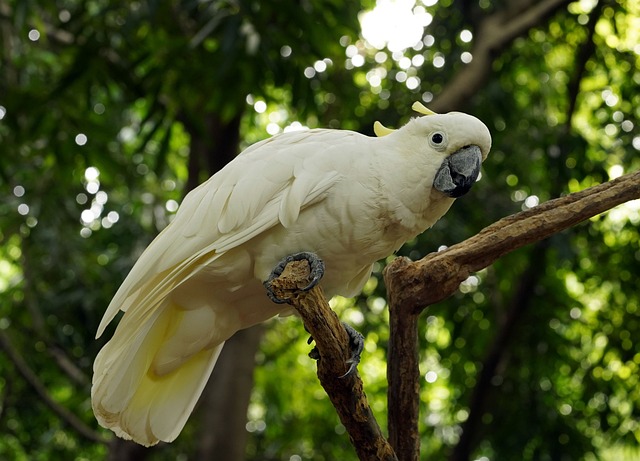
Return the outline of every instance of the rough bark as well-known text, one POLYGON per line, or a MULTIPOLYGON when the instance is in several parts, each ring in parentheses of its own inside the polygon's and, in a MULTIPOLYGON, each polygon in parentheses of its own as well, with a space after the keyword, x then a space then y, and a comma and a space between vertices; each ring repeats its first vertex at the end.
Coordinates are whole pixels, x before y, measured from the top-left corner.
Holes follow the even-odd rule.
POLYGON ((430 254, 418 261, 412 262, 406 258, 397 258, 385 270, 386 280, 392 284, 393 289, 388 298, 397 306, 405 306, 404 310, 419 313, 427 306, 442 300, 452 294, 469 275, 488 266, 501 257, 516 249, 543 239, 623 203, 640 197, 640 171, 631 173, 611 181, 559 198, 547 201, 531 209, 506 217, 487 227, 474 236, 441 252, 430 254))
MULTIPOLYGON (((473 237, 438 253, 431 253, 421 260, 413 262, 407 258, 397 258, 385 269, 384 274, 390 308, 390 325, 402 325, 402 318, 416 318, 427 307, 450 296, 469 275, 490 265, 505 254, 532 243, 537 242, 627 201, 640 198, 640 172, 635 172, 603 184, 541 204, 532 209, 506 217, 487 227, 473 237)), ((394 333, 390 334, 389 363, 402 361, 404 366, 389 368, 389 425, 392 443, 401 437, 418 437, 417 418, 402 412, 402 406, 411 401, 419 401, 419 381, 417 355, 417 328, 412 325, 400 334, 394 333), (402 367, 413 367, 413 373, 408 372, 402 367), (393 351, 404 351, 401 357, 393 351)), ((401 446, 394 445, 400 460, 419 460, 419 446, 405 444, 401 446)))
POLYGON ((372 460, 397 461, 397 457, 383 435, 368 403, 357 369, 348 376, 342 377, 349 367, 346 361, 350 358, 349 340, 345 330, 337 316, 330 308, 319 285, 307 292, 299 290, 309 284, 309 267, 307 261, 295 261, 289 263, 281 275, 271 283, 272 288, 281 299, 288 299, 303 320, 305 326, 314 339, 320 358, 317 363, 317 374, 321 384, 327 393, 349 435, 351 441, 360 460, 372 460))
MULTIPOLYGON (((418 342, 418 314, 413 312, 405 314, 396 311, 397 306, 390 304, 389 335, 391 339, 388 346, 387 377, 388 382, 395 385, 389 385, 387 399, 389 440, 399 459, 403 461, 418 461, 420 453, 420 435, 418 431, 403 431, 407 427, 418 428, 419 414, 419 394, 420 388, 418 342)), ((387 285, 389 292, 394 288, 387 285)))

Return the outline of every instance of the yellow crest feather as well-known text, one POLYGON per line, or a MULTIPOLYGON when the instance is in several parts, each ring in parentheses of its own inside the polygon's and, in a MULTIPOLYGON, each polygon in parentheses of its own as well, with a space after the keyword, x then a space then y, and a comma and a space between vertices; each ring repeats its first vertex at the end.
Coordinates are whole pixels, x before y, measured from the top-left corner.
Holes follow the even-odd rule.
POLYGON ((420 102, 416 101, 412 106, 412 108, 414 111, 424 115, 435 115, 437 114, 433 111, 429 109, 420 102))
POLYGON ((386 127, 380 123, 382 122, 376 121, 373 126, 374 134, 375 132, 376 136, 381 137, 385 136, 391 133, 396 130, 394 130, 386 127))

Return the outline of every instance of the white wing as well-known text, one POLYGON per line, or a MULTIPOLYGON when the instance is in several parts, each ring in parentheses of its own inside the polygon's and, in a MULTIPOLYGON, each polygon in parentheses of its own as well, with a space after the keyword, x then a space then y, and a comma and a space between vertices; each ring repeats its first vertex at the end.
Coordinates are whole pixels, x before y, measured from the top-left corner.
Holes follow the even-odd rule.
MULTIPOLYGON (((328 147, 359 140, 363 137, 353 132, 314 130, 275 137, 250 147, 221 171, 186 196, 174 220, 147 248, 136 263, 111 302, 98 329, 98 337, 119 310, 126 311, 112 338, 99 353, 94 364, 92 406, 99 422, 123 438, 131 438, 144 445, 153 445, 160 440, 171 441, 179 434, 207 381, 226 338, 242 326, 234 320, 234 306, 224 304, 211 293, 216 281, 205 284, 191 282, 180 297, 172 296, 182 285, 223 255, 278 224, 287 227, 295 222, 301 210, 321 200, 341 177, 325 154, 328 147), (180 302, 190 302, 196 305, 186 308, 180 302)), ((220 283, 225 283, 223 267, 220 283)))
POLYGON ((132 306, 153 305, 152 298, 163 298, 175 287, 225 252, 245 242, 279 223, 287 227, 295 220, 301 210, 321 199, 323 195, 340 177, 340 173, 332 169, 322 154, 327 145, 343 143, 349 138, 362 138, 360 134, 348 131, 310 130, 277 136, 251 146, 219 172, 187 195, 173 221, 156 238, 142 254, 117 292, 106 311, 98 329, 96 337, 100 336, 119 310, 126 311, 132 306))

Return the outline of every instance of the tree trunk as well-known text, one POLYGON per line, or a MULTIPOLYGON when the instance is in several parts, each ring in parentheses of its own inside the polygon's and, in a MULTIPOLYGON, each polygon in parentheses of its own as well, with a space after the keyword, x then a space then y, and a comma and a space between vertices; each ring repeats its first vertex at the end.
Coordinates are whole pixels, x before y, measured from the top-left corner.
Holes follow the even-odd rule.
POLYGON ((146 459, 151 454, 150 451, 155 449, 155 447, 147 448, 134 442, 116 437, 109 443, 107 461, 125 461, 129 460, 142 461, 146 459))
POLYGON ((219 171, 237 155, 239 149, 240 133, 240 124, 243 113, 239 113, 227 121, 215 114, 207 114, 195 121, 185 116, 179 117, 191 138, 190 143, 190 153, 188 167, 188 177, 185 189, 185 194, 200 184, 203 180, 219 171))
POLYGON ((198 443, 196 459, 200 460, 233 461, 240 461, 245 459, 247 409, 253 385, 253 372, 255 361, 255 354, 259 345, 264 326, 258 325, 237 333, 226 343, 209 382, 205 388, 194 418, 198 423, 198 443))

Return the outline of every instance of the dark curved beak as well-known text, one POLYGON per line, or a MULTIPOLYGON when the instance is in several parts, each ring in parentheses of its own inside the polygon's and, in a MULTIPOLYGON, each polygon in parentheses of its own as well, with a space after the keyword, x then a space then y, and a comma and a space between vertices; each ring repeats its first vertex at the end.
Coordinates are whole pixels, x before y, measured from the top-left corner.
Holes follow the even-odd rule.
POLYGON ((444 160, 437 172, 434 181, 434 187, 439 191, 452 198, 457 198, 467 193, 476 181, 479 174, 482 160, 481 150, 478 146, 472 145, 463 148, 454 153, 444 160))

